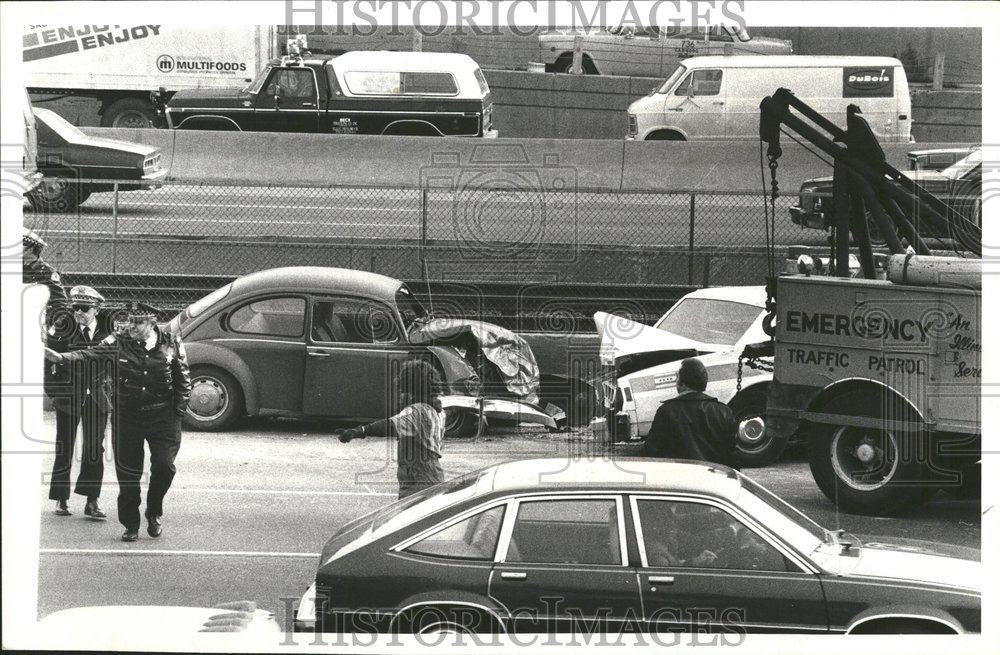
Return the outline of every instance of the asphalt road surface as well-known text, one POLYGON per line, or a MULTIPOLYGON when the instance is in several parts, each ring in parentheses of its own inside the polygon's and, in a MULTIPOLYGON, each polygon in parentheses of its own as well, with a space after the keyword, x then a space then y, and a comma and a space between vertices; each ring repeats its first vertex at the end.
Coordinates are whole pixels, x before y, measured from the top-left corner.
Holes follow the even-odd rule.
MULTIPOLYGON (((82 496, 71 498, 72 517, 56 517, 47 498, 47 475, 53 457, 43 461, 42 503, 38 608, 39 617, 60 609, 86 605, 139 604, 209 606, 232 600, 252 600, 284 620, 284 608, 310 585, 323 543, 340 524, 392 501, 396 496, 395 470, 390 458, 394 444, 386 439, 369 439, 340 445, 323 426, 289 421, 253 421, 234 433, 185 433, 177 462, 178 472, 165 504, 164 533, 158 540, 147 537, 144 525, 138 543, 122 544, 115 509, 116 485, 108 451, 102 504, 110 517, 105 523, 84 518, 82 496)), ((980 502, 941 498, 903 518, 876 518, 839 514, 815 486, 805 463, 794 460, 747 472, 755 479, 829 528, 839 528, 876 541, 929 540, 955 545, 967 555, 981 543, 980 502)), ((498 462, 518 458, 564 456, 582 451, 588 445, 586 431, 562 436, 522 427, 498 431, 478 442, 447 441, 443 461, 447 475, 453 476, 498 462)), ((47 434, 54 434, 54 415, 46 414, 47 434)))
MULTIPOLYGON (((96 193, 72 212, 26 215, 26 225, 49 235, 98 234, 184 236, 227 238, 291 238, 415 240, 421 238, 425 210, 427 238, 442 241, 667 246, 688 246, 690 226, 690 195, 643 194, 496 192, 429 192, 425 203, 419 190, 340 188, 241 187, 170 185, 154 191, 120 192, 117 221, 113 212, 114 193, 96 193)), ((695 246, 737 248, 764 245, 763 203, 759 195, 703 195, 695 197, 695 246)), ((780 246, 792 244, 824 245, 826 236, 823 231, 803 229, 791 223, 786 209, 795 199, 782 196, 776 214, 776 243, 780 246)))

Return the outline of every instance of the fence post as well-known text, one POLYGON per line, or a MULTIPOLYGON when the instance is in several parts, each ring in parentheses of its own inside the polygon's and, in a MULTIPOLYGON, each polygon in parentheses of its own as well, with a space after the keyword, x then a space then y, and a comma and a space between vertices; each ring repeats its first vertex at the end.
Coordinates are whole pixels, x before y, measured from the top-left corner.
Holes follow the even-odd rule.
POLYGON ((116 181, 113 186, 113 200, 112 213, 113 225, 112 248, 112 274, 116 274, 118 230, 118 213, 119 191, 119 185, 116 181))
POLYGON ((689 216, 689 228, 688 251, 688 284, 693 286, 694 274, 695 226, 695 202, 696 194, 690 193, 689 216))
POLYGON ((420 201, 421 229, 420 236, 420 256, 421 266, 424 276, 426 282, 428 278, 428 269, 426 261, 426 251, 428 236, 428 218, 427 214, 428 200, 428 190, 422 187, 421 192, 420 201))
POLYGON ((943 88, 944 73, 945 67, 945 55, 942 53, 937 53, 934 60, 933 77, 933 81, 932 86, 933 90, 942 90, 943 88))
POLYGON ((420 29, 415 24, 414 31, 412 37, 412 51, 417 52, 422 51, 422 33, 420 29))
POLYGON ((582 34, 574 36, 572 65, 570 73, 577 75, 582 74, 582 58, 583 38, 582 34))

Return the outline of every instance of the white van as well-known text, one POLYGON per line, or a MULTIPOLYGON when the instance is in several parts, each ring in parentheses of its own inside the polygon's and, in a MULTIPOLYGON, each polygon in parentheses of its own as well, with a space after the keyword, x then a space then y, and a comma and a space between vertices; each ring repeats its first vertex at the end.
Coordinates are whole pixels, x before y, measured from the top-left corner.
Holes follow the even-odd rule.
POLYGON ((910 94, 904 70, 899 60, 886 57, 870 57, 769 55, 736 57, 710 56, 685 59, 667 80, 652 93, 632 103, 628 110, 628 140, 757 140, 760 101, 780 87, 787 88, 838 126, 846 127, 846 109, 849 104, 858 105, 880 142, 909 142, 912 122, 910 94))

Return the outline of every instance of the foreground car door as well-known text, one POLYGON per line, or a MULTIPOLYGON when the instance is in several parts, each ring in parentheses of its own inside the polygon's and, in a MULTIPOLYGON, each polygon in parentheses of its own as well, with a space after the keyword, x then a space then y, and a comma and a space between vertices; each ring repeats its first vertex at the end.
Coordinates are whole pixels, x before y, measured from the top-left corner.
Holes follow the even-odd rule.
POLYGON ((641 614, 635 572, 628 564, 624 540, 624 523, 620 497, 613 495, 535 497, 522 499, 513 503, 512 522, 505 526, 506 534, 501 536, 500 556, 490 580, 489 596, 507 607, 511 614, 511 628, 518 632, 567 632, 576 623, 578 629, 601 632, 615 632, 624 624, 635 625, 641 614))
POLYGON ((305 414, 363 419, 387 418, 390 386, 394 373, 409 354, 409 348, 404 344, 396 315, 385 305, 373 300, 343 297, 313 297, 303 388, 302 409, 305 414))
POLYGON ((716 632, 777 632, 828 631, 826 606, 819 578, 796 563, 773 542, 713 501, 658 497, 632 496, 631 501, 641 564, 638 576, 645 620, 650 630, 710 630, 716 632))

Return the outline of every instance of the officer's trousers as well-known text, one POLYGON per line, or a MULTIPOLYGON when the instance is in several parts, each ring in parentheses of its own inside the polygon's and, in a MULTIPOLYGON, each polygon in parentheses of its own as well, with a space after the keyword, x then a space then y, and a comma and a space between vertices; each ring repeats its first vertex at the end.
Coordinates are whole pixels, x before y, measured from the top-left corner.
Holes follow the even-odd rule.
POLYGON ((145 514, 158 516, 163 513, 163 500, 170 486, 176 471, 174 460, 181 444, 181 418, 175 414, 171 408, 149 412, 121 412, 113 422, 113 437, 116 472, 119 483, 118 510, 119 521, 127 529, 138 530, 141 522, 140 509, 141 499, 140 484, 144 469, 144 443, 148 444, 150 453, 150 473, 145 514))
POLYGON ((96 499, 100 496, 104 471, 104 438, 108 415, 93 397, 88 396, 64 409, 56 407, 56 435, 55 458, 50 481, 49 498, 53 500, 68 500, 70 496, 70 482, 75 442, 78 429, 82 420, 81 457, 80 469, 74 493, 96 499))

